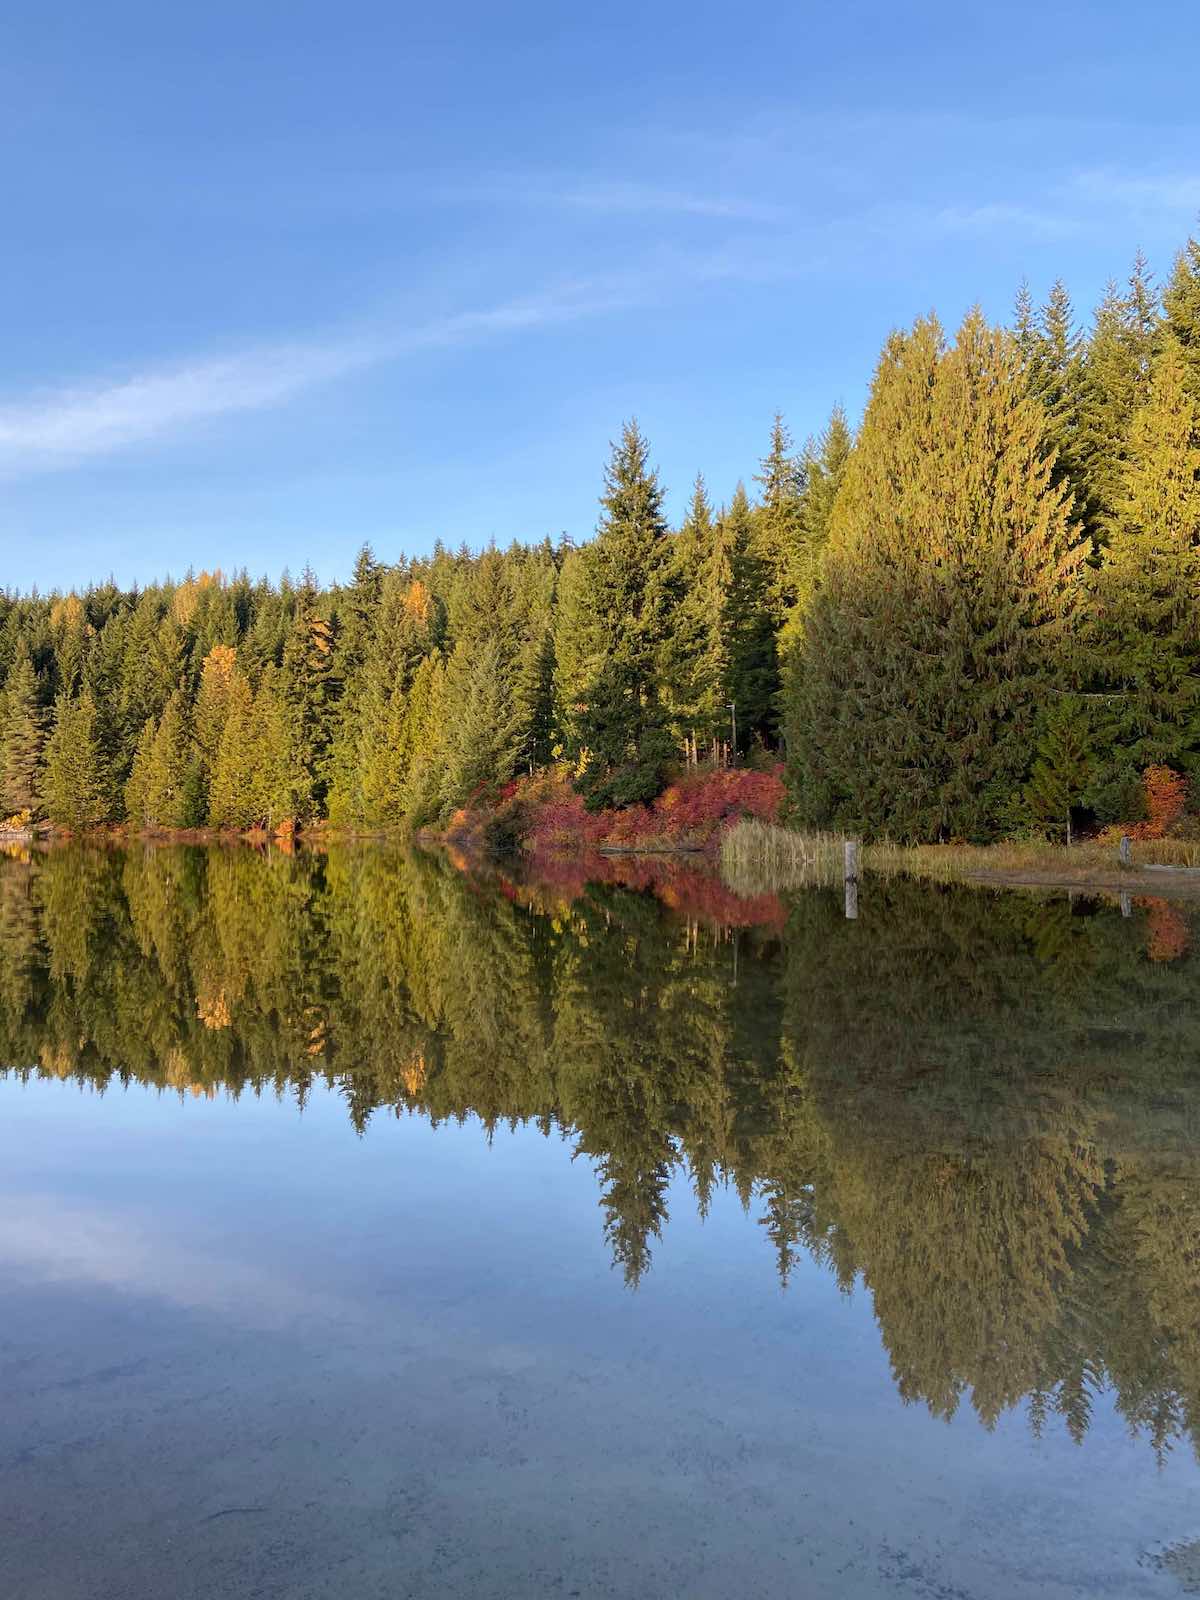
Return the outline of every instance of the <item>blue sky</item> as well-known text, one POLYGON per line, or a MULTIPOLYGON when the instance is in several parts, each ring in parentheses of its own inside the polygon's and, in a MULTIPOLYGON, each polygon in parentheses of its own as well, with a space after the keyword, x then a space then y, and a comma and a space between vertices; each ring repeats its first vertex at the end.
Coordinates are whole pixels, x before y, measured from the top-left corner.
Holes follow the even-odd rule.
POLYGON ((631 413, 644 424, 676 514, 698 467, 719 500, 753 472, 777 406, 798 437, 819 428, 837 400, 858 411, 882 337, 933 306, 952 324, 974 300, 1002 318, 1023 275, 1040 295, 1060 273, 1084 312, 1141 245, 1161 277, 1200 212, 1199 18, 1192 0, 1143 5, 798 5, 743 9, 725 3, 456 5, 255 3, 48 5, 11 0, 0 23, 0 121, 5 225, 0 246, 0 586, 61 588, 113 573, 123 583, 202 566, 344 575, 364 539, 385 559, 433 544, 590 534, 608 442, 631 413))

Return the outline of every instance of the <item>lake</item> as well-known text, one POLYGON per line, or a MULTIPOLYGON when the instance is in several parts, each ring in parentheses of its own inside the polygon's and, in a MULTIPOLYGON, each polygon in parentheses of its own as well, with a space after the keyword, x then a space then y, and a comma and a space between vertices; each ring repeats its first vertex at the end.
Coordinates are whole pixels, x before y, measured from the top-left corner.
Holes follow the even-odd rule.
POLYGON ((398 1597, 908 1597, 912 1600, 1170 1596, 1200 1592, 1200 1013, 1200 922, 1169 901, 1118 903, 864 880, 855 921, 831 891, 740 901, 703 872, 665 861, 569 862, 529 878, 375 846, 310 851, 67 848, 0 859, 0 1591, 5 1600, 394 1600, 398 1597))

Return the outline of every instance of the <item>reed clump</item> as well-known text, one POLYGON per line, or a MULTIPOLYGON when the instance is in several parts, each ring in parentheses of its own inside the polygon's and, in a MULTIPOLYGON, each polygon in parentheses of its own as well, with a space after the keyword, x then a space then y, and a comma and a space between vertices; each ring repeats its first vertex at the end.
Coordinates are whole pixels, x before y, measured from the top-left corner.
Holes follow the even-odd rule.
POLYGON ((720 865, 725 882, 738 893, 749 895, 796 887, 815 887, 841 882, 844 866, 844 838, 834 833, 803 833, 756 819, 742 819, 725 835, 720 848, 720 865))
MULTIPOLYGON (((980 880, 1084 885, 1097 879, 1115 880, 1120 872, 1115 843, 1092 839, 1068 846, 1040 840, 1011 840, 981 846, 963 843, 907 845, 885 840, 860 845, 858 870, 884 876, 901 874, 947 883, 980 880)), ((845 836, 833 833, 803 833, 759 820, 745 820, 731 829, 722 842, 720 857, 722 873, 729 886, 741 895, 840 884, 843 876, 845 836)), ((1200 841, 1188 839, 1134 839, 1132 846, 1132 872, 1157 866, 1200 867, 1200 841)))

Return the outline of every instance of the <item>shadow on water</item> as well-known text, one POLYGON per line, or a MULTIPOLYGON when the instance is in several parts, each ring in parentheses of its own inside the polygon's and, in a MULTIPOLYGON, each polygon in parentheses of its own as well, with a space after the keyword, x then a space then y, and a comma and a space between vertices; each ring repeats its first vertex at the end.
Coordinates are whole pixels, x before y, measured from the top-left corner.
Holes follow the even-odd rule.
POLYGON ((757 1217, 782 1282, 805 1254, 824 1264, 842 1286, 868 1288, 899 1392, 948 1418, 966 1402, 987 1425, 1025 1398, 1036 1430, 1056 1415, 1082 1439, 1097 1391, 1111 1385, 1122 1413, 1159 1453, 1194 1433, 1200 1396, 1200 1188, 1196 1149, 1200 1024, 1194 1008, 1200 953, 1185 911, 1153 901, 1132 908, 923 886, 902 880, 869 884, 857 922, 845 921, 840 891, 739 903, 716 881, 682 863, 567 863, 534 879, 478 877, 451 859, 351 847, 290 855, 199 849, 65 850, 0 863, 0 1058, 11 1072, 106 1086, 115 1079, 196 1096, 272 1092, 302 1100, 316 1083, 329 1083, 360 1130, 373 1115, 407 1109, 435 1122, 475 1115, 487 1130, 524 1122, 565 1137, 593 1164, 610 1252, 632 1286, 646 1274, 667 1217, 667 1186, 683 1172, 703 1212, 718 1186, 731 1185, 757 1217))

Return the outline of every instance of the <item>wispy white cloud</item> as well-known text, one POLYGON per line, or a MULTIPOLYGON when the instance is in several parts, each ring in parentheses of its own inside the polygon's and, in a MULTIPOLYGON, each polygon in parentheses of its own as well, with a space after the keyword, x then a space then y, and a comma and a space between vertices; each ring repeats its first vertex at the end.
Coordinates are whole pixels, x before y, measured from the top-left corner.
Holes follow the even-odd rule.
POLYGON ((1132 174, 1110 169, 1098 169, 1079 173, 1074 186, 1080 194, 1102 204, 1119 206, 1141 211, 1200 213, 1200 173, 1132 174))
POLYGON ((388 327, 354 335, 255 347, 230 355, 157 367, 114 380, 68 385, 0 408, 0 474, 9 477, 49 470, 121 451, 212 419, 275 408, 318 386, 423 349, 448 347, 573 321, 628 306, 645 297, 647 285, 631 278, 599 282, 582 281, 489 308, 462 312, 405 328, 388 327))
POLYGON ((786 219, 788 210, 776 204, 732 196, 703 194, 630 182, 594 182, 557 189, 540 190, 535 186, 530 190, 531 198, 551 201, 566 208, 603 214, 648 214, 681 215, 733 221, 776 223, 786 219))
POLYGON ((713 192, 684 185, 647 183, 598 177, 581 179, 544 173, 498 174, 467 187, 452 185, 439 191, 443 201, 509 208, 515 207, 612 217, 628 216, 642 220, 656 216, 673 219, 684 217, 758 224, 778 224, 787 220, 791 212, 781 204, 734 193, 713 192))
POLYGON ((0 410, 0 469, 36 468, 118 450, 199 420, 282 404, 302 390, 342 375, 370 360, 369 351, 354 342, 264 347, 228 356, 165 367, 105 383, 71 385, 0 410))
POLYGON ((999 201, 969 206, 946 207, 933 211, 929 218, 930 225, 942 232, 967 235, 991 233, 998 230, 1016 231, 1026 236, 1061 237, 1078 231, 1081 220, 1059 209, 1042 208, 999 201))

